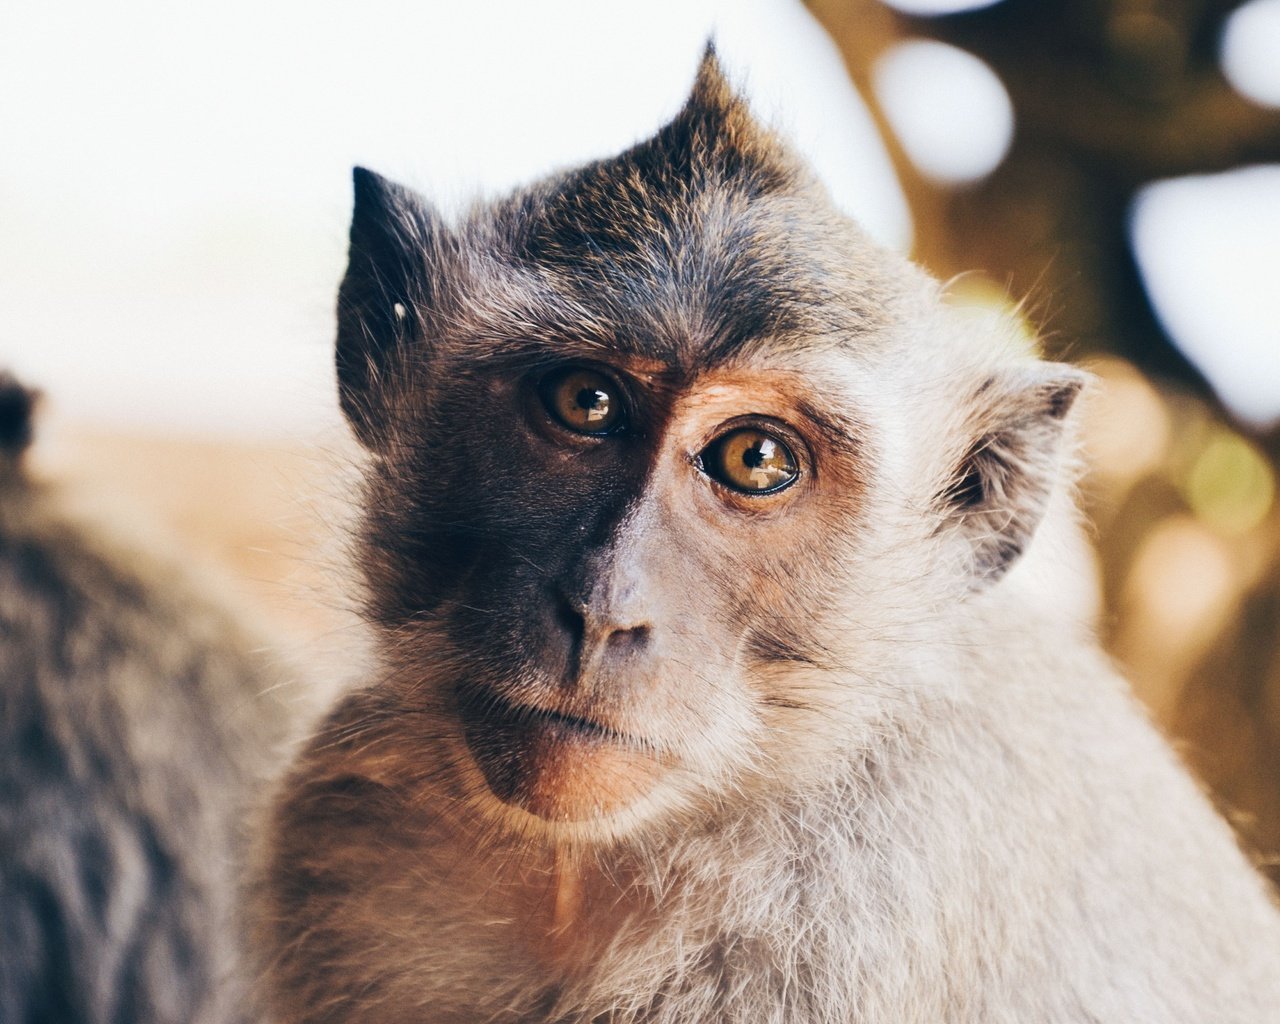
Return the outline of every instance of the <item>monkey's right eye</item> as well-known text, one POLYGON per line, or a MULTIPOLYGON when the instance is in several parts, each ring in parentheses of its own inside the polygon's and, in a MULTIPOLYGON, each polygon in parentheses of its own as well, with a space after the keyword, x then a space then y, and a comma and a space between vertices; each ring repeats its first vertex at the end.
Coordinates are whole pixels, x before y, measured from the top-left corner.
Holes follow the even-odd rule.
POLYGON ((778 436, 754 427, 744 427, 727 432, 716 440, 699 456, 698 465, 708 474, 726 486, 745 494, 764 495, 785 489, 799 478, 800 470, 795 457, 788 445, 778 436))
POLYGON ((561 425, 574 432, 589 435, 603 435, 613 433, 625 424, 624 409, 620 386, 606 375, 592 369, 577 367, 553 373, 541 383, 539 392, 546 409, 561 425))

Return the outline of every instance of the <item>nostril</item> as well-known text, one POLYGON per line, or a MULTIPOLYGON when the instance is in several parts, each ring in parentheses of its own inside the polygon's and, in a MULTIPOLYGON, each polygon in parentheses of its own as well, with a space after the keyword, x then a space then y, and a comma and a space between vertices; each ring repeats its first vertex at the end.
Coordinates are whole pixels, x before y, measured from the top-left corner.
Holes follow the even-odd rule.
POLYGON ((583 614, 566 598, 562 595, 558 595, 555 604, 555 615, 557 623, 564 629, 568 636, 573 650, 578 650, 584 638, 585 628, 585 620, 583 614))
POLYGON ((650 628, 646 624, 633 627, 615 629, 609 634, 607 642, 610 647, 615 648, 643 647, 647 644, 650 636, 650 628))

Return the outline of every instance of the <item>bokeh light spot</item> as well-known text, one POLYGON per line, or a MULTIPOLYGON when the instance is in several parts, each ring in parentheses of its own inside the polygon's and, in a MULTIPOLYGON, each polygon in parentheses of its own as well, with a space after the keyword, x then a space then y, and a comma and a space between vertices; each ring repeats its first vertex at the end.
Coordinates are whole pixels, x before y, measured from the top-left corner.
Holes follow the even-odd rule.
POLYGON ((1227 541, 1188 514, 1166 517, 1146 535, 1137 551, 1124 584, 1121 605, 1123 626, 1113 645, 1119 659, 1128 667, 1136 692, 1161 720, 1167 720, 1175 709, 1192 666, 1202 658, 1228 618, 1244 583, 1227 541))
POLYGON ((1216 433, 1194 461, 1185 482, 1185 494, 1188 503, 1199 519, 1220 532, 1231 535, 1243 534, 1259 525, 1270 511, 1274 499, 1275 483, 1271 468, 1262 454, 1245 439, 1229 431, 1221 430, 1216 433))
POLYGON ((1235 10, 1226 21, 1222 37, 1220 55, 1223 73, 1233 87, 1248 99, 1265 106, 1280 106, 1280 0, 1252 0, 1235 10))
POLYGON ((1173 516, 1157 525, 1144 540, 1135 557, 1127 585, 1128 594, 1153 621, 1147 631, 1150 636, 1179 637, 1189 642, 1194 634, 1214 632, 1213 622, 1222 615, 1236 591, 1236 573, 1230 551, 1223 541, 1188 516, 1173 516))
POLYGON ((1001 162, 1011 145, 1014 127, 1013 105, 1000 79, 986 63, 967 51, 935 41, 911 40, 893 46, 882 55, 873 68, 873 88, 890 126, 913 164, 925 175, 944 184, 961 184, 985 177, 1001 162))
POLYGON ((885 0, 886 5, 904 14, 923 17, 942 16, 979 10, 993 6, 1001 0, 885 0))
POLYGON ((1100 385, 1088 397, 1084 422, 1086 447, 1091 467, 1117 482, 1130 483, 1160 466, 1167 452, 1171 435, 1171 422, 1169 412, 1157 391, 1146 378, 1129 363, 1120 359, 1109 358, 1096 361, 1090 368, 1100 377, 1100 385))
POLYGON ((1219 174, 1172 179, 1148 185, 1137 194, 1131 213, 1130 233, 1135 256, 1155 311, 1174 342, 1200 369, 1224 401, 1239 415, 1263 428, 1280 419, 1280 291, 1275 282, 1280 261, 1280 165, 1247 167, 1219 174))

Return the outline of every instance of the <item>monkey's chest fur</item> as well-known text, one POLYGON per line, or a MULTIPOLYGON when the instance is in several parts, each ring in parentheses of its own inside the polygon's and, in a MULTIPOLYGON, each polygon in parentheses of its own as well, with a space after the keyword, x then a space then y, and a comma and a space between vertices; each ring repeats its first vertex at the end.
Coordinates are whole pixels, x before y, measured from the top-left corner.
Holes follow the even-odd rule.
POLYGON ((279 1021, 446 1022, 507 1021, 634 1024, 785 1022, 864 1024, 1074 1024, 1081 1021, 1266 1021, 1279 986, 1274 969, 1280 925, 1225 829, 1112 682, 1082 684, 1076 725, 1064 730, 1056 713, 1031 713, 1037 685, 1028 681, 989 713, 949 706, 939 736, 883 736, 789 794, 755 802, 746 797, 720 816, 676 816, 633 839, 591 849, 503 831, 467 813, 462 793, 401 757, 394 727, 370 726, 358 696, 340 709, 300 763, 277 810, 261 925, 269 948, 272 1007, 279 1021), (1137 814, 1149 824, 1139 835, 1129 827, 1137 814), (1222 971, 1235 978, 1224 999, 1222 971))
POLYGON ((849 771, 787 804, 704 823, 691 818, 663 828, 661 840, 593 849, 501 834, 447 811, 448 796, 385 773, 374 783, 379 741, 367 736, 340 768, 333 763, 334 746, 326 746, 296 779, 278 825, 271 889, 287 897, 273 907, 274 946, 285 952, 272 966, 283 1020, 646 1022, 850 1021, 853 1006, 877 1007, 901 996, 904 979, 919 970, 922 943, 938 939, 930 907, 906 905, 902 863, 877 848, 881 827, 848 813, 861 797, 849 771))

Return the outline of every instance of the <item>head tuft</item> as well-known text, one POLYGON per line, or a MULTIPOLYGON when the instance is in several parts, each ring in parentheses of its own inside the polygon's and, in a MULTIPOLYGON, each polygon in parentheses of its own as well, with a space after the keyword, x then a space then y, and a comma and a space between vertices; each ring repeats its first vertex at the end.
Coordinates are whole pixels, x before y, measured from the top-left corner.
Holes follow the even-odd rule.
POLYGON ((648 158, 658 167, 664 162, 672 169, 684 171, 689 185, 700 186, 716 183, 741 185, 751 196, 786 191, 810 177, 801 164, 774 133, 756 119, 744 97, 734 89, 724 71, 712 42, 708 42, 689 96, 679 113, 656 136, 602 166, 626 166, 629 156, 643 163, 648 158))
POLYGON ((745 99, 734 90, 722 68, 713 42, 708 42, 691 92, 683 108, 673 123, 694 132, 699 132, 710 148, 723 152, 734 152, 741 156, 752 154, 760 156, 775 155, 780 144, 753 116, 745 99))

